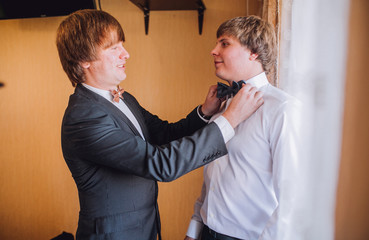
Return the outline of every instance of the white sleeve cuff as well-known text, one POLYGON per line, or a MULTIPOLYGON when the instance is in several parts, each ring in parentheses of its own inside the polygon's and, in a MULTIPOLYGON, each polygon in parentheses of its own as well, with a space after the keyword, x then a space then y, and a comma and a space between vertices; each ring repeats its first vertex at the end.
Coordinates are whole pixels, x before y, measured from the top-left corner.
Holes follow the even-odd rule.
POLYGON ((223 136, 223 138, 226 144, 235 134, 235 132, 233 128, 226 118, 221 115, 216 119, 214 121, 218 126, 223 136))
POLYGON ((201 231, 203 227, 203 223, 195 220, 191 220, 186 234, 187 236, 192 238, 195 239, 199 239, 201 231))
POLYGON ((200 118, 201 119, 205 122, 207 123, 210 121, 202 117, 200 113, 200 109, 201 105, 200 104, 197 108, 197 113, 200 118))

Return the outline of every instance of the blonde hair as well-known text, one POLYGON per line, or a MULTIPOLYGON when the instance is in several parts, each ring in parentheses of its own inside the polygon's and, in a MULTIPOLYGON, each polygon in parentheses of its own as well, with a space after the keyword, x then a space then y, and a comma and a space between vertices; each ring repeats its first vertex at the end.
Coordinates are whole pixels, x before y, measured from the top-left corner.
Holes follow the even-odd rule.
POLYGON ((250 50, 252 54, 253 53, 258 55, 257 60, 261 63, 264 70, 267 74, 269 73, 276 61, 277 54, 276 49, 276 38, 274 29, 272 25, 259 17, 255 16, 249 16, 245 17, 237 17, 229 20, 225 22, 220 25, 217 31, 217 38, 218 38, 224 35, 228 36, 232 36, 238 39, 242 46, 244 46, 250 50))

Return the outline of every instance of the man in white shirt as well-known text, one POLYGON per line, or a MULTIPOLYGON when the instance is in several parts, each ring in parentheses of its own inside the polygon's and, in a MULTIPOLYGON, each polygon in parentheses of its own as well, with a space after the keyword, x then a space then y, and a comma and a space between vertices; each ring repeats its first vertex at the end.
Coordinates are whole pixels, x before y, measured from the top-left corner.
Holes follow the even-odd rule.
MULTIPOLYGON (((293 184, 296 162, 295 142, 296 134, 293 114, 298 106, 298 101, 286 93, 270 84, 266 75, 276 61, 276 43, 274 29, 270 24, 255 16, 239 17, 226 21, 218 28, 216 46, 211 52, 214 58, 216 76, 233 86, 242 79, 264 93, 264 104, 249 118, 235 128, 235 136, 226 145, 229 153, 204 167, 204 181, 200 197, 196 201, 192 218, 187 233, 186 239, 219 240, 244 239, 250 240, 265 239, 275 240, 283 238, 277 234, 277 228, 283 228, 288 221, 288 216, 280 216, 279 209, 281 201, 293 201, 293 184), (281 185, 291 197, 287 199, 281 199, 281 185), (285 173, 286 165, 290 171, 285 173)), ((235 93, 230 96, 226 96, 220 112, 212 117, 211 121, 215 120, 227 109, 235 93)))

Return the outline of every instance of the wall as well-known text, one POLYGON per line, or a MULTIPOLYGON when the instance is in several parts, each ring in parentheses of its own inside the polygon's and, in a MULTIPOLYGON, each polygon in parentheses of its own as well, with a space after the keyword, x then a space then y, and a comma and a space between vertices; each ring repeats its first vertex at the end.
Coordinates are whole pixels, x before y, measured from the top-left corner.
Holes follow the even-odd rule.
POLYGON ((343 131, 342 154, 337 199, 336 224, 336 240, 360 240, 369 239, 369 230, 368 226, 369 218, 369 156, 369 150, 368 146, 369 140, 369 109, 368 104, 369 84, 367 71, 369 66, 369 50, 368 46, 369 38, 369 1, 365 0, 351 0, 351 4, 349 30, 346 89, 345 110, 343 131))
MULTIPOLYGON (((6 85, 0 89, 0 240, 49 239, 65 231, 75 233, 77 224, 79 206, 76 188, 69 171, 63 159, 60 144, 60 123, 69 97, 73 89, 60 65, 55 45, 55 30, 64 17, 9 20, 0 20, 0 81, 6 85)), ((128 0, 101 0, 102 9, 107 11, 117 18, 125 30, 126 40, 125 46, 131 56, 127 64, 127 79, 121 84, 125 89, 135 95, 142 105, 162 118, 172 121, 178 120, 204 100, 209 85, 217 83, 210 53, 216 41, 215 32, 220 23, 227 19, 248 13, 255 14, 260 12, 261 1, 233 0, 205 0, 206 9, 202 36, 198 34, 197 11, 187 11, 152 12, 150 16, 149 36, 144 34, 144 20, 142 12, 128 0)), ((200 191, 203 171, 199 169, 171 183, 160 184, 159 204, 161 212, 164 239, 182 239, 185 234, 195 200, 200 191)))

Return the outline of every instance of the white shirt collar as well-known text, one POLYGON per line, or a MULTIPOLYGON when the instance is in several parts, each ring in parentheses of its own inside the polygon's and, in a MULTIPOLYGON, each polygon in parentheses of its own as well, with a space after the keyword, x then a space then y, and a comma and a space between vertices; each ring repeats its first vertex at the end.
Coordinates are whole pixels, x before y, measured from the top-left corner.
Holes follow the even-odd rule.
POLYGON ((98 94, 106 99, 111 102, 113 101, 113 97, 111 93, 110 92, 110 91, 97 88, 96 88, 84 83, 82 83, 83 86, 92 91, 98 94))
POLYGON ((254 86, 259 89, 260 88, 264 86, 269 84, 269 82, 266 76, 265 72, 263 72, 259 74, 247 80, 246 79, 246 83, 248 83, 252 85, 253 86, 254 86))
MULTIPOLYGON (((269 84, 270 84, 266 76, 265 72, 263 72, 247 80, 245 80, 245 82, 250 84, 258 89, 269 84)), ((232 97, 228 96, 226 98, 227 103, 229 98, 230 100, 233 96, 232 94, 232 97)))

